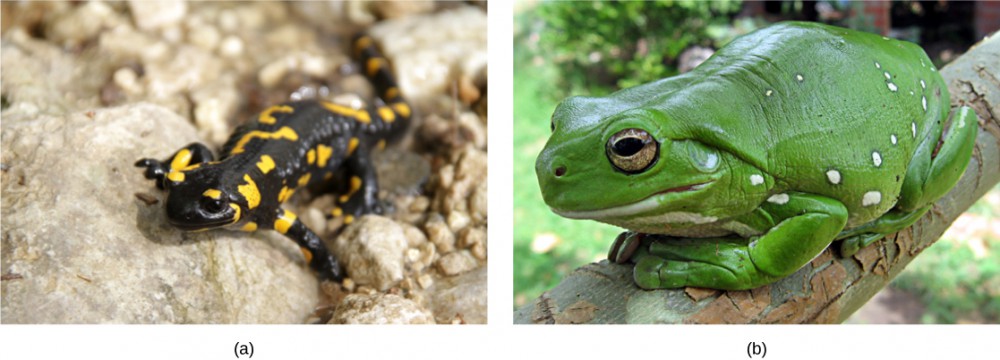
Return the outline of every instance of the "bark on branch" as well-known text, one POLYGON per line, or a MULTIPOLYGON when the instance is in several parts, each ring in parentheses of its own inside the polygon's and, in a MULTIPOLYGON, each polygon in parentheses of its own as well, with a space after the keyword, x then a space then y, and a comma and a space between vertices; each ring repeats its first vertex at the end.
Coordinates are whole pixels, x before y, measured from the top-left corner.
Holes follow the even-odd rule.
POLYGON ((852 257, 842 258, 831 248, 793 275, 769 286, 747 291, 724 291, 694 288, 648 291, 637 288, 632 281, 632 265, 617 265, 604 261, 587 265, 577 269, 553 289, 515 312, 514 323, 837 323, 845 320, 899 274, 912 259, 937 240, 954 220, 1000 180, 1000 60, 1000 35, 981 42, 940 72, 949 86, 952 107, 967 105, 973 107, 979 118, 980 129, 970 165, 956 187, 934 205, 933 209, 914 225, 865 248, 852 257))

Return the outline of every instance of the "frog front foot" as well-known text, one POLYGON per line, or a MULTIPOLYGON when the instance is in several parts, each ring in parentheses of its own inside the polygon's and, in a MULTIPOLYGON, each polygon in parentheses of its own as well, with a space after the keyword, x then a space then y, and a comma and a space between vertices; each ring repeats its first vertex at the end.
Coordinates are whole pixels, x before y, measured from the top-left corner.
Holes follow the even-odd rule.
POLYGON ((630 261, 630 260, 639 248, 642 241, 645 237, 645 234, 634 232, 621 232, 616 238, 609 251, 608 260, 617 264, 624 264, 630 261))
POLYGON ((679 288, 689 286, 733 290, 749 289, 773 282, 778 278, 760 271, 749 256, 750 239, 734 238, 714 238, 684 239, 647 235, 648 247, 643 245, 631 260, 636 264, 633 273, 634 280, 639 287, 649 289, 679 288))

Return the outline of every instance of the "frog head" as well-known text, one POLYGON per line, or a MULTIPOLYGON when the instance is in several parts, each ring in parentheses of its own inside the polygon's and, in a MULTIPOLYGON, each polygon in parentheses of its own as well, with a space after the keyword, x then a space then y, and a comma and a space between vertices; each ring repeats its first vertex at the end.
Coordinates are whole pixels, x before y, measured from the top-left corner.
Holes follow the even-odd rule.
POLYGON ((726 164, 727 154, 694 139, 684 138, 672 129, 672 118, 661 109, 639 107, 627 108, 606 98, 573 97, 561 103, 552 116, 552 134, 536 161, 536 173, 545 203, 556 213, 567 218, 592 219, 635 230, 649 232, 645 225, 666 224, 676 227, 708 223, 716 220, 717 207, 712 205, 720 195, 713 191, 713 187, 726 188, 718 183, 728 181, 726 164))
POLYGON ((235 189, 229 189, 218 177, 218 171, 213 171, 211 166, 203 166, 195 169, 184 171, 183 181, 167 181, 168 194, 166 202, 166 211, 169 222, 174 226, 187 231, 195 231, 212 229, 232 224, 239 221, 242 209, 238 202, 235 189))

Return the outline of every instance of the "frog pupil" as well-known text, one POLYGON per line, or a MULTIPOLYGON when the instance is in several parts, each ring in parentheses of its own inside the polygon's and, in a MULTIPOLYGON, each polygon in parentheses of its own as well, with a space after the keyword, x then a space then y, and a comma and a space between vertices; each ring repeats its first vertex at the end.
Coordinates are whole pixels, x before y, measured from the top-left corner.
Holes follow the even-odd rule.
POLYGON ((614 143, 613 147, 613 151, 617 154, 624 157, 628 157, 633 155, 639 152, 646 144, 646 142, 638 138, 624 138, 614 143))

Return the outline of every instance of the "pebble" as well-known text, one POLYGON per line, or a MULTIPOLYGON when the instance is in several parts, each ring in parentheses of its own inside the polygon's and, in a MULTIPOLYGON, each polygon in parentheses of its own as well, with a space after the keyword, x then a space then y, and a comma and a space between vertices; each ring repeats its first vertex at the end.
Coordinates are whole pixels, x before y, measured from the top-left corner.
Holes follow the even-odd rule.
POLYGON ((408 224, 402 224, 403 229, 407 239, 408 247, 415 248, 419 246, 428 241, 427 237, 420 229, 415 226, 408 224))
POLYGON ((446 254, 437 261, 437 267, 444 275, 451 276, 457 275, 471 270, 478 267, 478 261, 466 250, 461 250, 446 254))
POLYGON ((424 273, 426 274, 422 274, 417 278, 417 282, 422 289, 427 289, 431 287, 434 283, 433 278, 430 274, 424 273))
POLYGON ((183 19, 187 11, 187 2, 179 0, 161 0, 155 1, 137 0, 133 0, 128 2, 133 19, 133 23, 143 30, 150 30, 175 25, 183 19))
POLYGON ((333 251, 343 263, 348 275, 359 285, 369 285, 381 290, 386 290, 403 278, 404 264, 404 254, 407 244, 403 228, 390 219, 375 215, 365 215, 347 227, 334 243, 333 251))
POLYGON ((338 305, 330 322, 332 324, 435 324, 431 311, 426 310, 413 301, 397 295, 387 294, 375 294, 369 295, 353 294, 345 297, 343 301, 338 305))
POLYGON ((455 247, 455 237, 451 230, 439 214, 432 213, 424 226, 426 232, 431 243, 434 244, 438 252, 443 253, 448 253, 453 251, 455 247))

